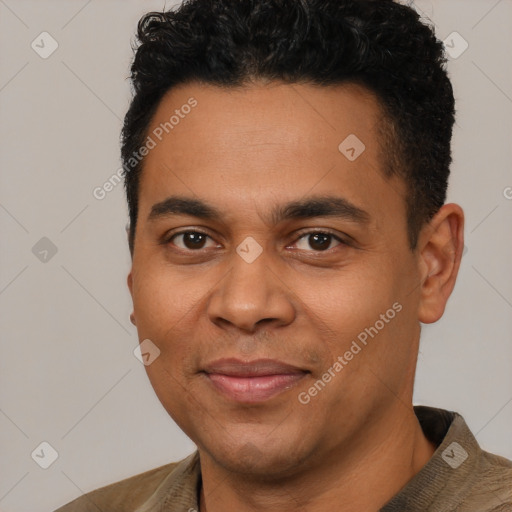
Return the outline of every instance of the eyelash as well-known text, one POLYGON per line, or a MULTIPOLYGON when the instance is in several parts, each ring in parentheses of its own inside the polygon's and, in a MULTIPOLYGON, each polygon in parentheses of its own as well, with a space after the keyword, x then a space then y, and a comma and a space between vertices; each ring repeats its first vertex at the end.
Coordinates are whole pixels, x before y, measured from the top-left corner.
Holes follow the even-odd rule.
MULTIPOLYGON (((322 250, 314 250, 312 249, 307 252, 312 252, 320 254, 329 252, 340 245, 345 246, 349 246, 349 243, 328 230, 320 230, 316 229, 298 233, 298 237, 294 243, 296 243, 303 238, 316 234, 326 235, 340 243, 333 248, 322 250)), ((175 237, 186 234, 199 234, 207 237, 213 240, 211 236, 204 232, 199 230, 183 230, 166 237, 165 238, 162 243, 166 245, 170 244, 175 237)), ((176 247, 180 251, 190 253, 197 253, 201 252, 202 248, 196 250, 192 249, 184 249, 180 247, 176 247)))

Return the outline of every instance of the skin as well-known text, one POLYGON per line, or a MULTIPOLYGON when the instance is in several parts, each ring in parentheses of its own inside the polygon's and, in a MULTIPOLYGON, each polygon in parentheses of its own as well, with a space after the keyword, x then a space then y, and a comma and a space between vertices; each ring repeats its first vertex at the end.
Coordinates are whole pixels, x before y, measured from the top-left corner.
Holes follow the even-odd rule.
POLYGON ((134 304, 133 320, 141 340, 150 339, 162 353, 145 369, 162 405, 199 448, 203 481, 200 504, 201 512, 323 510, 363 511, 378 510, 412 478, 432 456, 435 448, 424 436, 411 406, 421 324, 439 320, 454 286, 462 254, 464 215, 458 204, 446 204, 421 231, 416 251, 409 250, 406 227, 405 185, 400 178, 385 179, 382 173, 385 161, 376 130, 380 117, 379 103, 369 91, 354 85, 319 87, 311 85, 257 82, 234 90, 192 83, 170 90, 158 106, 149 133, 192 96, 199 102, 146 157, 140 185, 133 265, 127 280, 134 304), (262 358, 276 359, 308 371, 294 386, 263 402, 250 404, 236 402, 219 393, 201 371, 208 363, 228 356, 247 361, 262 358), (274 223, 270 213, 280 204, 328 195, 346 199, 369 214, 368 223, 337 217, 291 218, 274 223), (306 405, 297 400, 347 351, 360 332, 374 324, 396 302, 403 307, 306 405), (176 214, 149 218, 153 206, 173 195, 204 201, 219 210, 221 218, 214 220, 176 214), (367 147, 355 161, 349 161, 337 147, 350 134, 355 134, 367 147), (250 235, 263 249, 253 263, 246 262, 235 250, 250 235), (183 236, 171 236, 182 231, 199 231, 208 235, 199 250, 183 236), (329 237, 323 251, 311 236, 327 231, 347 243, 329 237))

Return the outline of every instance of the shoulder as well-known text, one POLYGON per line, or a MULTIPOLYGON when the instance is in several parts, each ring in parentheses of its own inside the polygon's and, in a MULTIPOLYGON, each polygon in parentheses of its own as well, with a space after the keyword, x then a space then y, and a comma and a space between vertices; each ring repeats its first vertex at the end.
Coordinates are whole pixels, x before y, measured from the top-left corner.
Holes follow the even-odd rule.
POLYGON ((485 503, 490 502, 493 508, 485 509, 493 512, 510 511, 512 508, 512 461, 500 456, 481 450, 478 461, 477 478, 472 480, 472 484, 471 491, 467 499, 467 505, 475 503, 485 503))
MULTIPOLYGON (((445 489, 457 502, 456 511, 461 512, 499 512, 512 510, 512 461, 496 454, 490 453, 482 449, 463 418, 455 412, 453 421, 439 451, 444 467, 448 472, 445 477, 445 489)), ((449 501, 448 495, 445 500, 449 501)))
POLYGON ((430 460, 424 466, 381 510, 387 512, 392 512, 406 510, 410 512, 422 512, 426 510, 436 510, 466 512, 512 512, 512 461, 500 456, 482 450, 462 416, 456 412, 422 406, 415 406, 415 411, 425 436, 438 447, 430 460))
POLYGON ((162 484, 176 473, 180 471, 190 460, 191 456, 181 461, 164 465, 122 480, 90 492, 59 508, 54 512, 96 512, 99 510, 111 512, 129 512, 134 511, 152 497, 162 484))

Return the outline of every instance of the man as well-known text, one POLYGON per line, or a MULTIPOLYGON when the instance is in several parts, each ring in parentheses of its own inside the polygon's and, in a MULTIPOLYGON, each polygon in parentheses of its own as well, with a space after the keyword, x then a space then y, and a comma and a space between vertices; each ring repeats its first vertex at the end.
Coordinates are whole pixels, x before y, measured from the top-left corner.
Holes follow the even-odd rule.
POLYGON ((130 216, 129 241, 133 265, 127 281, 135 305, 131 320, 136 324, 149 378, 164 408, 199 448, 192 456, 87 494, 58 511, 326 511, 426 511, 494 512, 512 510, 512 461, 482 451, 460 415, 448 411, 411 405, 421 323, 434 323, 441 317, 456 280, 463 248, 463 211, 457 204, 445 204, 454 111, 453 92, 445 71, 442 45, 412 9, 389 0, 192 0, 169 12, 147 14, 138 25, 139 45, 132 68, 134 96, 123 127, 122 151, 130 216))

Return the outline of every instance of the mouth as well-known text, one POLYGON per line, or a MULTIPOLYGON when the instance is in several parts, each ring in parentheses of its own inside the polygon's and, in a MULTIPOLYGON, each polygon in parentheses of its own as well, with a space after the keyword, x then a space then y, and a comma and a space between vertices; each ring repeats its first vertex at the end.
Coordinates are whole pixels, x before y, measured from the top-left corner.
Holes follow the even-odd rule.
POLYGON ((259 403, 270 399, 292 388, 309 373, 308 371, 279 361, 268 359, 260 359, 247 362, 235 359, 221 359, 207 366, 203 372, 214 389, 229 399, 242 403, 259 403))

